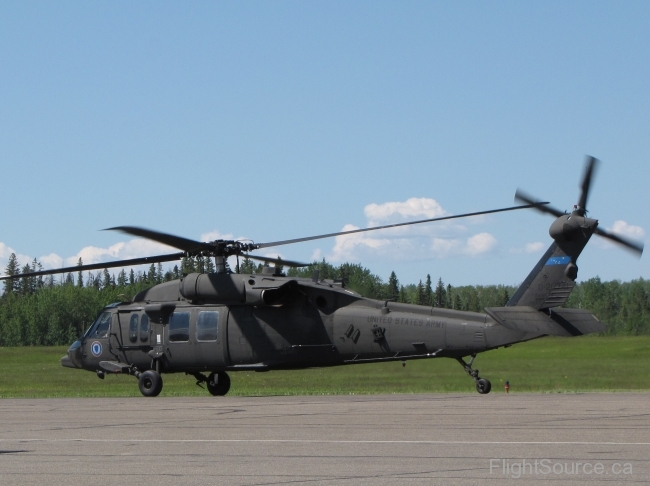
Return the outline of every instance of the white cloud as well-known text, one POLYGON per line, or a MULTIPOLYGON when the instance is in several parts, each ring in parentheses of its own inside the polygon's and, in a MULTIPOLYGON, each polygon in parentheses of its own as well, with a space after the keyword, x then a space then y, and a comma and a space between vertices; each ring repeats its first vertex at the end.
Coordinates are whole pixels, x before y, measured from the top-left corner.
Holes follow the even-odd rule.
POLYGON ((79 258, 82 258, 83 264, 89 264, 107 262, 118 260, 137 258, 177 252, 180 250, 154 241, 138 238, 129 241, 116 243, 107 248, 88 246, 81 249, 76 255, 65 258, 65 266, 73 266, 77 264, 79 258))
POLYGON ((431 247, 433 253, 432 257, 443 258, 453 256, 476 256, 489 253, 495 249, 499 243, 493 235, 484 232, 471 236, 465 240, 457 239, 450 239, 434 238, 431 247))
POLYGON ((433 199, 427 198, 411 198, 403 202, 389 202, 381 204, 369 204, 364 209, 364 213, 368 220, 370 226, 383 222, 394 220, 398 218, 402 220, 418 218, 421 219, 428 219, 435 218, 447 215, 447 212, 442 208, 438 202, 433 199))
POLYGON ((314 250, 311 257, 310 262, 317 261, 321 261, 323 257, 322 254, 322 252, 320 248, 318 248, 314 250))
MULTIPOLYGON (((128 241, 118 242, 106 248, 91 246, 84 247, 74 255, 65 257, 52 253, 38 257, 37 260, 42 264, 44 269, 53 269, 70 266, 75 266, 81 256, 83 264, 106 263, 113 261, 137 258, 178 252, 178 249, 153 241, 141 238, 137 238, 128 241)), ((0 274, 4 271, 10 254, 15 252, 21 266, 32 261, 33 257, 16 253, 13 249, 0 242, 0 274)), ((124 267, 128 271, 132 268, 136 271, 146 268, 146 265, 137 267, 124 267)), ((119 273, 122 267, 111 269, 111 273, 119 273)), ((175 261, 168 264, 162 264, 174 266, 175 261)), ((201 236, 209 236, 216 232, 201 236)), ((230 235, 222 235, 227 239, 230 235)))
POLYGON ((532 242, 534 243, 530 243, 526 244, 524 251, 527 253, 535 253, 539 252, 543 250, 545 246, 545 244, 541 242, 532 242))
MULTIPOLYGON (((328 260, 334 262, 355 262, 377 257, 393 260, 410 261, 457 256, 477 256, 489 253, 497 247, 497 240, 493 235, 484 232, 468 236, 467 228, 455 222, 442 222, 438 223, 400 227, 366 233, 358 233, 336 237, 334 246, 327 256, 328 260)), ((436 200, 428 198, 411 198, 402 202, 389 202, 381 204, 369 204, 363 209, 368 222, 367 227, 377 226, 420 219, 427 219, 450 215, 436 200)), ((356 226, 348 224, 341 231, 360 229, 356 226)))
MULTIPOLYGON (((625 238, 640 242, 644 241, 645 233, 644 229, 638 226, 631 225, 621 219, 614 222, 614 223, 612 228, 606 228, 607 231, 625 238)), ((602 249, 609 249, 620 248, 620 246, 608 239, 602 238, 595 238, 591 241, 595 241, 594 245, 602 249)))
POLYGON ((216 240, 232 240, 234 239, 232 234, 223 234, 216 230, 209 231, 211 232, 201 234, 200 241, 203 242, 210 242, 216 240))
POLYGON ((509 251, 511 253, 518 254, 527 253, 531 254, 533 253, 537 253, 541 251, 545 248, 545 244, 541 242, 531 242, 533 243, 528 243, 523 247, 510 248, 509 251))
MULTIPOLYGON (((391 240, 386 239, 372 238, 366 233, 354 233, 356 234, 343 235, 335 237, 335 244, 331 254, 326 259, 337 262, 340 261, 354 261, 358 260, 359 250, 370 249, 378 251, 383 247, 390 245, 391 240)), ((360 228, 350 224, 346 224, 341 231, 352 231, 360 228)))
POLYGON ((615 234, 626 237, 636 240, 642 240, 645 235, 645 231, 641 227, 628 224, 628 223, 622 220, 616 220, 612 228, 608 228, 608 230, 615 234))
POLYGON ((475 235, 467 239, 466 245, 464 250, 468 255, 475 256, 491 252, 497 245, 497 241, 495 237, 488 233, 483 232, 475 235))
POLYGON ((32 262, 33 257, 16 252, 15 250, 4 243, 0 241, 0 274, 4 274, 4 270, 7 266, 10 255, 14 253, 18 262, 21 267, 32 262))
POLYGON ((50 269, 59 268, 63 267, 63 258, 58 255, 54 253, 50 253, 52 254, 42 256, 37 259, 43 266, 44 269, 50 269))

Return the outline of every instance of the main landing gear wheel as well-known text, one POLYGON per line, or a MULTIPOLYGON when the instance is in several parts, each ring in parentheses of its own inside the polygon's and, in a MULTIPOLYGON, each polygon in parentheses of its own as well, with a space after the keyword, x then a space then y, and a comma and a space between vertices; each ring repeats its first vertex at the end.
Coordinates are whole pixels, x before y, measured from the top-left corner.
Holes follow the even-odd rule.
POLYGON ((491 384, 489 380, 480 378, 476 382, 476 389, 479 394, 486 394, 490 392, 491 388, 491 384))
POLYGON ((139 375, 138 382, 139 388, 142 394, 147 397, 155 397, 159 395, 163 387, 163 383, 161 375, 158 372, 151 370, 143 372, 139 375))
POLYGON ((219 372, 210 374, 207 380, 207 388, 210 394, 214 396, 222 396, 226 395, 230 388, 230 384, 231 384, 229 376, 226 372, 221 371, 219 372))
POLYGON ((480 394, 488 394, 491 389, 491 385, 490 381, 479 376, 479 370, 472 369, 472 365, 475 358, 477 354, 472 354, 469 362, 465 362, 463 358, 456 358, 457 360, 468 374, 468 375, 474 379, 476 387, 477 392, 480 394))

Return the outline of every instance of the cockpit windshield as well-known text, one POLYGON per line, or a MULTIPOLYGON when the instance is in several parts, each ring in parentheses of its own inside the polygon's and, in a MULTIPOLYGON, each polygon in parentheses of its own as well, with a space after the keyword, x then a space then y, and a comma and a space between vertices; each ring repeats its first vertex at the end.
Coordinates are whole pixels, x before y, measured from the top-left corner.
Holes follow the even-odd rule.
POLYGON ((84 337, 95 338, 102 338, 108 336, 110 326, 111 318, 111 314, 108 312, 102 312, 99 316, 93 325, 89 329, 85 334, 84 337))

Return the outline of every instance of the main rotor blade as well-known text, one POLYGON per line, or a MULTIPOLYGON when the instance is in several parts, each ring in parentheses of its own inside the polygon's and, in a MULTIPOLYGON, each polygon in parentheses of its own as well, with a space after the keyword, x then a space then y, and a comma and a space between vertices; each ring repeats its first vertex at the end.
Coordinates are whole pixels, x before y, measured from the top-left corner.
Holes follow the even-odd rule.
POLYGON ((593 157, 588 156, 586 162, 585 170, 581 187, 581 193, 580 198, 578 204, 579 210, 586 211, 586 206, 589 190, 594 172, 598 165, 599 160, 593 157))
POLYGON ((265 262, 272 263, 276 264, 278 266, 303 267, 310 266, 311 264, 276 258, 268 257, 246 254, 240 254, 245 258, 253 259, 265 262))
POLYGON ((534 207, 538 208, 550 203, 546 202, 535 202, 530 204, 477 212, 463 214, 408 222, 380 226, 332 233, 307 237, 259 244, 255 244, 255 248, 265 248, 302 242, 344 235, 378 230, 437 221, 455 219, 487 214, 530 208, 534 207))
POLYGON ((137 265, 144 264, 160 263, 170 261, 179 260, 186 254, 183 252, 149 257, 145 257, 132 259, 115 261, 102 263, 72 266, 63 268, 18 274, 13 276, 1 276, 0 280, 56 274, 77 272, 82 271, 137 265))
POLYGON ((595 233, 605 238, 609 239, 618 243, 624 246, 628 249, 632 251, 640 257, 641 257, 644 247, 643 243, 628 239, 607 231, 597 227, 595 233))
POLYGON ((104 229, 117 231, 135 236, 139 236, 176 248, 183 250, 189 253, 194 253, 200 251, 209 251, 213 249, 210 244, 160 232, 139 227, 125 226, 104 229))
POLYGON ((517 189, 515 196, 515 200, 527 203, 529 205, 535 205, 535 208, 542 212, 550 214, 556 217, 559 217, 565 214, 564 212, 557 209, 551 206, 546 203, 538 202, 536 199, 519 189, 517 189))

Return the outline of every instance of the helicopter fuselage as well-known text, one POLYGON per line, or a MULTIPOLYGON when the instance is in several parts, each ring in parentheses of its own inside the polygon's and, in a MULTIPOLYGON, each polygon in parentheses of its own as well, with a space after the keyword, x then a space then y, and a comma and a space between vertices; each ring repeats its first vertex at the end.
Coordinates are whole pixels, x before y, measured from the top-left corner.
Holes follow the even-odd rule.
POLYGON ((368 362, 445 357, 458 358, 543 335, 508 329, 498 324, 487 314, 375 300, 364 298, 335 281, 302 279, 269 274, 253 275, 225 274, 190 274, 184 278, 155 286, 136 296, 133 302, 108 306, 79 341, 75 342, 62 360, 62 365, 100 372, 107 369, 105 362, 118 363, 111 370, 130 369, 188 373, 247 370, 263 371, 341 365, 368 362))

